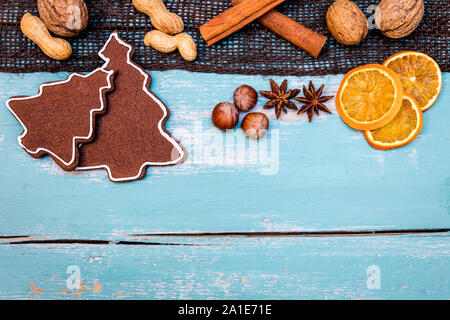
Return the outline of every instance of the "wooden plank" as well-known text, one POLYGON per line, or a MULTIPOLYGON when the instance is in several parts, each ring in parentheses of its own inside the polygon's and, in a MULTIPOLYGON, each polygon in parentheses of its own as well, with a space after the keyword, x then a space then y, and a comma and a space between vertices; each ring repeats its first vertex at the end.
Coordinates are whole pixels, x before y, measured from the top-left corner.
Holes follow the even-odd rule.
MULTIPOLYGON (((167 128, 184 143, 190 157, 185 164, 173 167, 151 169, 143 181, 125 184, 112 184, 103 171, 83 173, 64 173, 49 158, 34 160, 18 146, 16 139, 22 129, 5 107, 0 109, 0 235, 31 235, 58 238, 105 238, 131 233, 201 231, 289 231, 445 228, 450 227, 450 111, 449 74, 444 74, 444 89, 436 105, 425 113, 424 130, 416 141, 398 150, 380 151, 372 149, 365 141, 361 133, 351 129, 340 120, 331 101, 332 115, 322 115, 310 124, 304 116, 297 118, 293 112, 278 122, 270 111, 271 135, 259 143, 260 149, 267 145, 269 152, 255 163, 245 162, 246 156, 255 154, 239 129, 235 131, 237 142, 228 154, 223 145, 224 134, 213 128, 209 119, 212 108, 220 101, 231 101, 233 91, 238 85, 246 83, 258 89, 268 89, 270 77, 260 76, 203 74, 180 71, 151 72, 153 79, 152 88, 172 110, 167 128), (272 147, 268 142, 278 144, 278 153, 271 153, 272 147)), ((34 94, 41 82, 64 79, 67 74, 36 73, 32 74, 0 74, 0 105, 10 96, 20 94, 34 94)), ((288 77, 290 87, 299 87, 312 79, 315 84, 327 83, 326 94, 335 94, 342 75, 332 75, 324 77, 288 77)), ((260 98, 257 110, 264 104, 265 98, 260 98)), ((283 77, 273 77, 279 84, 283 77)))
POLYGON ((211 238, 195 241, 196 246, 112 245, 0 245, 0 299, 122 299, 362 299, 448 299, 450 292, 449 274, 450 264, 450 233, 440 235, 414 235, 367 237, 273 238, 211 238), (78 267, 83 286, 79 289, 67 289, 67 280, 73 273, 66 273, 70 265, 75 272, 78 267), (379 289, 376 282, 368 281, 367 269, 380 271, 379 289))

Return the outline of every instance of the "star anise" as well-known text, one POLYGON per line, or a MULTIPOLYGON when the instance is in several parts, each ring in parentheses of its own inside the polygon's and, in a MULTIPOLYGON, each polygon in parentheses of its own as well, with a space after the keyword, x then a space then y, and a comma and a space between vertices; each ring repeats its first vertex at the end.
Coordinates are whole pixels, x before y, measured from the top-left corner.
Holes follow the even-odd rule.
POLYGON ((260 92, 265 98, 271 99, 262 107, 265 109, 270 109, 275 107, 275 114, 277 119, 281 116, 281 112, 287 113, 287 108, 294 110, 297 110, 297 106, 290 100, 298 95, 301 89, 295 89, 287 91, 287 80, 284 80, 280 87, 270 78, 271 91, 260 90, 260 92))
POLYGON ((324 85, 322 85, 317 91, 311 80, 309 83, 309 90, 303 85, 303 91, 304 97, 296 97, 295 100, 300 102, 305 103, 298 112, 298 114, 303 112, 307 112, 310 123, 314 115, 314 111, 319 116, 319 109, 330 114, 332 113, 323 103, 334 97, 332 96, 322 96, 324 85))

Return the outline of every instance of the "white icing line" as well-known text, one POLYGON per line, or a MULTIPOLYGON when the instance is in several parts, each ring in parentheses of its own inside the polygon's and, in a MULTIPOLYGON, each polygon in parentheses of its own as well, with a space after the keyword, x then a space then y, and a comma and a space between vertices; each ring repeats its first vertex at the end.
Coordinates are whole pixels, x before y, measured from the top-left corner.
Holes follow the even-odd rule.
POLYGON ((85 75, 81 74, 74 73, 69 76, 66 80, 42 84, 39 89, 38 94, 33 96, 17 98, 11 98, 6 101, 6 106, 22 126, 24 128, 24 132, 17 138, 20 145, 23 148, 29 153, 36 154, 42 151, 53 156, 63 163, 66 167, 72 165, 75 160, 77 144, 77 139, 90 139, 94 132, 93 122, 94 118, 94 112, 99 111, 103 111, 105 107, 103 96, 103 90, 112 88, 111 81, 111 77, 115 71, 107 71, 101 68, 97 68, 97 69, 90 73, 85 75), (72 142, 72 156, 70 161, 68 163, 61 158, 54 152, 48 149, 39 146, 36 150, 31 150, 26 147, 22 142, 22 140, 26 135, 28 133, 28 129, 22 121, 13 110, 9 104, 12 101, 20 101, 24 100, 33 99, 41 96, 43 87, 53 86, 70 82, 72 78, 76 76, 83 78, 87 78, 93 74, 98 71, 104 72, 108 75, 107 77, 108 85, 104 87, 99 88, 99 95, 101 103, 100 109, 90 109, 90 130, 88 136, 74 136, 72 142))
POLYGON ((169 165, 178 163, 185 155, 184 151, 179 144, 162 129, 162 124, 163 120, 167 117, 167 110, 163 103, 157 98, 148 90, 146 86, 148 81, 148 74, 138 67, 131 60, 131 52, 133 49, 129 44, 121 40, 118 35, 117 32, 113 32, 107 41, 102 49, 100 50, 99 55, 102 59, 107 62, 101 68, 106 68, 110 61, 110 59, 102 54, 107 47, 113 37, 120 43, 125 46, 129 48, 127 55, 127 64, 138 70, 144 77, 143 87, 143 91, 154 101, 160 106, 164 113, 164 115, 158 123, 158 128, 162 136, 172 143, 173 146, 178 150, 180 157, 175 160, 167 162, 146 162, 141 165, 139 172, 136 176, 131 177, 117 178, 113 178, 111 170, 109 166, 105 164, 95 166, 77 167, 76 170, 106 169, 108 173, 110 179, 115 182, 119 182, 135 180, 141 176, 143 171, 145 167, 150 165, 159 166, 169 165))

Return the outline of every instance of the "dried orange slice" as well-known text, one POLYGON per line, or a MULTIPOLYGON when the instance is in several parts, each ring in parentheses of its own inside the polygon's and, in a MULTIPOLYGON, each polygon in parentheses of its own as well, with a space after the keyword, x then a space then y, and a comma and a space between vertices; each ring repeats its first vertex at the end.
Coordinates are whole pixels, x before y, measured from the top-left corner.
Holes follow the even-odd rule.
POLYGON ((410 94, 414 97, 421 107, 422 111, 428 110, 436 101, 442 89, 442 73, 436 61, 427 55, 423 53, 411 51, 402 51, 388 58, 383 65, 395 71, 399 76, 405 92, 410 94))
POLYGON ((336 98, 336 105, 338 113, 347 124, 353 128, 361 130, 373 130, 381 127, 393 120, 402 105, 403 93, 403 89, 399 77, 392 70, 377 64, 370 64, 353 69, 347 73, 340 85, 336 98))
POLYGON ((415 139, 421 131, 423 124, 423 116, 419 103, 410 95, 405 93, 401 109, 393 120, 384 126, 378 129, 363 132, 366 139, 371 146, 377 149, 386 150, 401 147, 409 143, 415 139))

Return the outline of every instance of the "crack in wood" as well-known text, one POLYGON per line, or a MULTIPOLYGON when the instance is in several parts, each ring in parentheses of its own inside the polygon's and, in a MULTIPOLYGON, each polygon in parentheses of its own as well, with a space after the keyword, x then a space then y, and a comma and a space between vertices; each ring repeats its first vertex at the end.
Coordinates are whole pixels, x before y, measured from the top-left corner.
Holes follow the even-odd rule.
POLYGON ((13 236, 0 236, 0 239, 10 239, 23 238, 27 238, 30 236, 24 235, 17 235, 13 236))
MULTIPOLYGON (((450 235, 450 228, 435 228, 431 229, 375 230, 365 230, 345 231, 341 230, 331 231, 297 231, 275 232, 181 232, 153 233, 142 233, 128 234, 128 236, 139 237, 173 237, 198 238, 203 237, 207 238, 220 237, 313 237, 337 237, 360 236, 388 236, 418 234, 442 234, 446 236, 450 235)), ((137 246, 141 245, 146 246, 215 246, 211 244, 178 243, 170 242, 129 241, 119 240, 83 239, 26 239, 31 237, 28 235, 22 235, 20 236, 0 236, 0 239, 5 239, 0 245, 21 245, 44 244, 73 244, 96 245, 126 245, 137 246), (16 239, 24 239, 26 240, 13 240, 16 239)))
POLYGON ((156 233, 151 233, 129 234, 129 236, 142 237, 160 237, 164 236, 171 237, 228 237, 232 236, 251 237, 295 237, 299 236, 308 237, 323 237, 346 236, 368 236, 391 235, 423 234, 444 233, 450 232, 450 228, 436 228, 432 229, 412 229, 394 230, 396 229, 388 230, 366 230, 344 231, 339 230, 335 231, 297 231, 275 232, 178 232, 156 233))
POLYGON ((142 241, 124 241, 104 240, 82 239, 41 239, 37 240, 10 241, 0 244, 1 245, 15 245, 38 244, 75 244, 98 245, 138 245, 161 246, 165 245, 170 246, 196 246, 195 244, 177 243, 150 242, 142 241))

